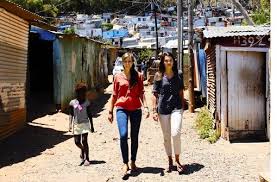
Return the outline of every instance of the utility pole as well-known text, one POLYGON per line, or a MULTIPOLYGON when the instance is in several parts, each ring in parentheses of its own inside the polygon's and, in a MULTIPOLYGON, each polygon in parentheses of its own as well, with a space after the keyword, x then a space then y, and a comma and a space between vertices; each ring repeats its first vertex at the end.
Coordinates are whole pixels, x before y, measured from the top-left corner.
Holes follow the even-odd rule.
POLYGON ((193 33, 194 35, 193 26, 193 15, 192 0, 188 0, 188 27, 189 25, 188 34, 188 49, 190 66, 189 79, 189 111, 192 113, 194 113, 195 104, 194 95, 194 64, 193 43, 193 33))
POLYGON ((155 27, 156 41, 156 59, 158 59, 159 50, 158 35, 157 19, 156 11, 157 9, 156 4, 155 6, 154 2, 152 2, 152 7, 151 5, 152 11, 153 13, 154 11, 155 23, 155 27))
POLYGON ((178 38, 178 55, 177 59, 178 65, 178 69, 183 71, 183 63, 182 65, 183 61, 183 26, 182 22, 183 23, 182 19, 183 15, 183 0, 177 0, 177 16, 178 38))

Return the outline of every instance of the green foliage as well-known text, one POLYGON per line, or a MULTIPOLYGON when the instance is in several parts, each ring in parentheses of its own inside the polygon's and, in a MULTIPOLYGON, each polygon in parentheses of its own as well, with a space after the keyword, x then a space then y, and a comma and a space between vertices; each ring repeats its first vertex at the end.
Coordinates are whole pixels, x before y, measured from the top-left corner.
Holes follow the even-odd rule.
POLYGON ((68 34, 75 34, 75 32, 74 28, 68 28, 66 29, 65 29, 63 33, 68 34))
POLYGON ((113 24, 109 23, 104 23, 101 25, 102 29, 103 29, 107 31, 111 30, 113 28, 113 24))
POLYGON ((260 5, 261 5, 260 9, 259 9, 255 11, 254 12, 251 17, 252 17, 253 20, 255 24, 259 25, 266 24, 270 24, 270 0, 260 0, 260 5))
MULTIPOLYGON (((141 11, 145 9, 145 7, 149 2, 148 0, 144 0, 146 5, 139 3, 132 3, 132 1, 126 2, 119 0, 69 0, 71 1, 65 0, 10 0, 16 3, 28 10, 38 14, 42 16, 49 16, 56 17, 58 12, 70 12, 90 14, 98 14, 108 12, 118 12, 132 14, 136 14, 141 11)), ((167 5, 173 5, 177 3, 172 0, 164 0, 158 2, 164 7, 167 5)))
POLYGON ((152 55, 153 57, 154 52, 152 50, 148 49, 142 49, 144 50, 140 51, 138 55, 140 60, 147 60, 151 58, 152 55))
POLYGON ((245 19, 243 20, 241 25, 243 26, 247 26, 248 24, 246 20, 245 19))
POLYGON ((221 134, 215 131, 217 130, 213 130, 210 134, 210 135, 207 139, 210 143, 214 143, 219 139, 220 135, 221 134))
POLYGON ((58 8, 53 5, 49 4, 44 4, 43 7, 43 12, 46 12, 50 14, 51 16, 56 17, 59 11, 58 8))
POLYGON ((17 4, 30 11, 38 14, 42 16, 45 16, 56 17, 59 12, 59 10, 57 6, 62 0, 10 0, 13 2, 17 4))
POLYGON ((220 135, 213 129, 213 120, 208 110, 204 107, 203 107, 199 113, 196 119, 196 128, 201 139, 206 139, 211 143, 215 143, 218 139, 220 135))

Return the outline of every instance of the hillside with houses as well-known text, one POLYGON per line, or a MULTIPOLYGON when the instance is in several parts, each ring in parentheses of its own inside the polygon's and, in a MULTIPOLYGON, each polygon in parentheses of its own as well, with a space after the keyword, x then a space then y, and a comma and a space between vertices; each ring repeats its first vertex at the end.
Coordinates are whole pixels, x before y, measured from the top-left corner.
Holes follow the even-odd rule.
MULTIPOLYGON (((156 48, 156 40, 155 17, 154 13, 146 13, 145 11, 144 15, 131 15, 110 13, 96 14, 97 15, 77 14, 58 17, 57 22, 58 31, 63 32, 68 30, 72 30, 77 34, 83 37, 88 37, 94 39, 102 40, 116 46, 124 48, 156 48)), ((244 18, 241 13, 237 10, 226 7, 208 8, 204 10, 200 7, 195 8, 194 24, 193 22, 195 28, 202 28, 208 26, 224 27, 229 26, 241 26, 244 18)), ((159 47, 169 48, 177 48, 177 15, 172 15, 171 10, 175 11, 176 8, 168 8, 168 13, 157 13, 157 31, 159 47), (175 42, 175 45, 170 44, 170 47, 166 44, 170 42, 175 42)), ((187 17, 184 17, 184 31, 186 37, 187 35, 187 17)))

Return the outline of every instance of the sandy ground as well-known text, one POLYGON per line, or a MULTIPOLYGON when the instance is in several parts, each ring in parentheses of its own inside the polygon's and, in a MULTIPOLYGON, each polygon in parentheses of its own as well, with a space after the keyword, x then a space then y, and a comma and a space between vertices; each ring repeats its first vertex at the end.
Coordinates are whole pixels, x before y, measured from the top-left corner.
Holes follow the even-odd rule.
MULTIPOLYGON (((90 158, 93 162, 89 167, 79 166, 79 150, 75 146, 71 134, 67 132, 68 124, 68 116, 63 113, 59 113, 52 115, 47 115, 41 118, 35 120, 24 129, 11 137, 0 143, 0 182, 75 182, 122 181, 120 174, 122 162, 119 145, 119 138, 116 122, 110 124, 107 119, 108 109, 109 105, 108 102, 113 87, 110 85, 102 96, 97 99, 94 104, 94 124, 96 132, 89 135, 90 158)), ((165 152, 163 146, 163 139, 161 129, 159 123, 155 122, 151 119, 143 119, 140 131, 138 156, 137 157, 138 172, 130 175, 128 181, 184 181, 201 182, 218 181, 222 182, 233 181, 257 181, 259 172, 263 171, 264 166, 268 165, 270 153, 270 142, 250 143, 235 143, 231 144, 221 139, 216 144, 210 144, 206 141, 199 138, 194 127, 194 123, 198 109, 193 115, 187 111, 184 112, 183 128, 182 133, 182 150, 181 159, 182 163, 186 164, 188 170, 185 174, 180 175, 175 171, 169 174, 164 172, 167 162, 165 152)), ((146 96, 150 107, 151 90, 151 86, 146 86, 146 96)))

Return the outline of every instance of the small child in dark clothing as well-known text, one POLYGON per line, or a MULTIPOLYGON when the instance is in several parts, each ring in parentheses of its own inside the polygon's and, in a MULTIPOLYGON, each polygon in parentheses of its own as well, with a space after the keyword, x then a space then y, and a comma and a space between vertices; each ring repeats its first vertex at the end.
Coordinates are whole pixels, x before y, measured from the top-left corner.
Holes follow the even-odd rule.
POLYGON ((81 160, 81 164, 79 165, 85 164, 83 165, 88 166, 90 164, 89 157, 89 148, 87 140, 89 131, 90 132, 94 132, 94 129, 92 119, 92 115, 90 109, 90 102, 86 99, 87 87, 85 84, 81 83, 77 84, 75 89, 76 99, 70 101, 69 106, 69 131, 71 131, 71 129, 74 136, 75 143, 77 147, 81 149, 81 154, 80 156, 81 160))

